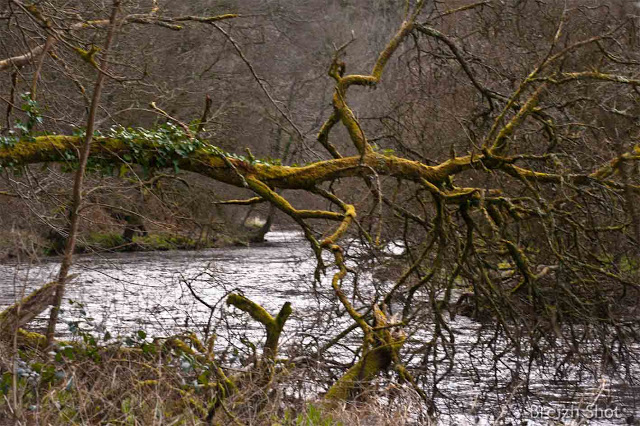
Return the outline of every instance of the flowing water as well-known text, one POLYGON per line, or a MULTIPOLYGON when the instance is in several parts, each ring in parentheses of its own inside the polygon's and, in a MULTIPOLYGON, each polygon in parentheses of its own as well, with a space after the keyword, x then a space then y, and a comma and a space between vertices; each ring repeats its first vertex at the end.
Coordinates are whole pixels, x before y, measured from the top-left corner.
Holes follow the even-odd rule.
MULTIPOLYGON (((345 328, 350 322, 343 316, 327 314, 335 305, 327 279, 314 287, 313 277, 316 261, 300 232, 282 231, 268 233, 266 243, 249 247, 231 247, 211 250, 77 255, 72 272, 78 276, 68 287, 61 317, 60 334, 66 336, 78 327, 103 337, 107 331, 112 335, 128 336, 142 329, 150 336, 166 336, 188 330, 215 330, 219 335, 218 345, 232 344, 233 335, 219 330, 230 330, 251 340, 261 338, 261 330, 245 315, 219 316, 226 308, 224 298, 231 292, 240 292, 275 314, 286 301, 291 302, 294 310, 282 342, 283 347, 299 345, 298 339, 303 338, 320 346, 345 328)), ((519 359, 506 357, 494 366, 494 356, 486 346, 476 345, 481 325, 463 316, 457 316, 450 326, 456 331, 456 363, 440 385, 446 396, 438 401, 439 408, 448 414, 441 422, 451 424, 488 424, 500 414, 498 406, 508 407, 513 389, 488 392, 482 386, 486 381, 519 383, 510 376, 519 359), (480 407, 493 405, 491 415, 480 407)), ((593 412, 599 418, 587 424, 625 424, 640 418, 640 389, 597 372, 587 376, 569 374, 561 379, 542 368, 534 368, 528 378, 530 393, 537 402, 528 407, 530 418, 562 414, 555 409, 566 409, 565 415, 573 417, 579 409, 584 416, 588 403, 598 398, 597 409, 619 407, 619 412, 593 412)), ((59 265, 58 259, 49 259, 34 265, 0 264, 0 307, 9 305, 22 295, 54 279, 59 265)), ((431 336, 427 332, 413 336, 409 344, 423 342, 431 336)), ((347 345, 336 356, 348 359, 352 356, 347 345)), ((42 326, 47 316, 46 311, 34 324, 42 326)), ((640 378, 640 366, 634 366, 632 374, 640 378)), ((528 424, 548 424, 546 420, 534 420, 528 424)), ((355 335, 350 342, 356 347, 358 339, 355 335)))

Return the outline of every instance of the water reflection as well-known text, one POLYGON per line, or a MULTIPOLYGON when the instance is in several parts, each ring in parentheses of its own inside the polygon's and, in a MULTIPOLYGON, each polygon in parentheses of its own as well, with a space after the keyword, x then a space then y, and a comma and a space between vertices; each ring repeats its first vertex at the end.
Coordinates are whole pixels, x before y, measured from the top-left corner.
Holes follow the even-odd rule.
MULTIPOLYGON (((251 340, 260 338, 263 331, 243 314, 218 329, 209 308, 196 299, 200 299, 219 310, 225 309, 223 301, 228 292, 240 291, 275 314, 286 301, 291 301, 295 311, 287 325, 282 343, 284 348, 292 342, 299 347, 319 347, 350 324, 347 317, 329 314, 327 308, 335 305, 327 282, 314 287, 313 278, 315 260, 307 243, 299 232, 282 231, 268 233, 266 243, 249 247, 235 247, 197 251, 105 254, 78 256, 72 272, 79 275, 68 288, 61 318, 62 323, 73 323, 81 320, 99 334, 108 330, 113 335, 126 335, 141 329, 154 336, 169 335, 188 330, 205 330, 209 321, 213 321, 212 328, 219 333, 218 345, 234 344, 227 331, 248 335, 251 340)), ((523 359, 505 357, 495 364, 495 348, 477 343, 492 330, 459 314, 450 325, 456 333, 456 361, 440 386, 442 390, 437 403, 440 410, 450 414, 442 418, 445 424, 490 424, 501 414, 497 407, 509 407, 511 397, 526 382, 533 408, 554 407, 559 403, 564 407, 591 400, 595 392, 602 388, 602 380, 609 380, 603 392, 606 398, 623 398, 626 410, 624 418, 592 420, 589 424, 624 424, 629 415, 637 415, 636 401, 639 388, 625 387, 624 381, 611 378, 597 372, 585 376, 569 374, 559 380, 553 368, 534 367, 528 377, 513 377, 523 359), (490 391, 488 383, 508 383, 513 387, 495 391, 490 391)), ((54 279, 58 266, 58 259, 47 259, 33 266, 10 264, 0 265, 0 305, 5 306, 14 302, 20 295, 54 279)), ((407 347, 409 352, 431 339, 431 329, 414 330, 407 347)), ((349 345, 334 349, 333 357, 347 361, 354 355, 349 351, 358 347, 358 336, 354 332, 349 345)), ((408 364, 419 368, 421 360, 415 356, 408 364)), ((540 418, 528 424, 548 424, 548 419, 540 418)), ((63 324, 58 330, 63 336, 70 331, 63 324)), ((388 247, 391 252, 402 252, 402 247, 388 247)), ((41 325, 47 316, 46 312, 39 319, 41 325)), ((503 418, 511 418, 508 411, 503 418)))

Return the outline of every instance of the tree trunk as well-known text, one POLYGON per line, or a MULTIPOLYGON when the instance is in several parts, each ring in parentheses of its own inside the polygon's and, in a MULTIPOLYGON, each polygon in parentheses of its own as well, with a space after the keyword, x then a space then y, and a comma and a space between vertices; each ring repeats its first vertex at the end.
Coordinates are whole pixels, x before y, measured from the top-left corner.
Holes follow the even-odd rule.
POLYGON ((386 345, 377 347, 369 351, 337 381, 333 384, 325 396, 325 400, 332 402, 341 402, 351 399, 359 394, 361 387, 374 379, 381 373, 387 370, 393 361, 394 351, 398 351, 403 342, 399 342, 393 345, 386 345))
MULTIPOLYGON (((72 264, 80 218, 79 214, 82 202, 82 190, 85 172, 93 138, 96 116, 106 75, 104 70, 98 70, 92 101, 87 122, 86 137, 80 153, 79 164, 74 181, 72 201, 70 212, 70 225, 63 260, 59 272, 53 305, 48 323, 46 335, 48 346, 52 343, 54 336, 60 308, 64 294, 68 274, 72 264)), ((109 50, 115 35, 116 20, 121 0, 114 0, 110 20, 110 24, 104 49, 103 67, 106 69, 109 50)))
POLYGON ((257 243, 264 242, 265 236, 268 232, 270 232, 273 221, 275 214, 275 205, 271 204, 268 215, 266 221, 257 232, 252 235, 249 242, 257 243))
POLYGON ((0 313, 0 340, 5 340, 10 337, 21 327, 28 323, 44 311, 53 303, 57 282, 55 281, 45 285, 22 299, 0 313))

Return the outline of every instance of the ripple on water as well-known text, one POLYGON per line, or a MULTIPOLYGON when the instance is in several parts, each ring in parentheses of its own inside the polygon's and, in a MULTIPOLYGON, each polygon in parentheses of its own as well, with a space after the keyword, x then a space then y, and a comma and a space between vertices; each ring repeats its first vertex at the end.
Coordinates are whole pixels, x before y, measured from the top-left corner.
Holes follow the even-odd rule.
MULTIPOLYGON (((67 291, 62 321, 80 320, 78 308, 72 310, 69 301, 81 302, 87 318, 92 318, 96 329, 125 334, 145 329, 149 335, 167 335, 207 325, 209 310, 193 298, 187 283, 201 299, 222 309, 225 295, 232 291, 240 291, 272 312, 277 312, 286 300, 292 303, 294 312, 285 330, 284 342, 295 342, 294 331, 303 329, 321 344, 342 330, 349 321, 345 318, 327 318, 318 313, 318 308, 331 303, 328 279, 317 286, 318 293, 312 292, 315 258, 301 232, 278 231, 267 234, 267 243, 245 247, 233 247, 209 250, 85 255, 78 256, 71 272, 79 274, 67 291)), ((450 325, 456 332, 457 356, 451 371, 442 385, 445 394, 452 398, 439 401, 441 409, 451 405, 455 414, 446 419, 448 424, 489 424, 489 416, 475 413, 475 408, 488 380, 507 381, 512 378, 510 372, 519 360, 506 358, 497 370, 492 361, 493 353, 481 345, 475 345, 481 324, 459 315, 450 325)), ((6 306, 14 302, 18 296, 54 279, 58 269, 58 259, 48 259, 30 267, 13 264, 0 264, 0 306, 6 306)), ((544 395, 551 402, 564 401, 567 395, 563 390, 580 388, 568 399, 573 402, 591 394, 599 382, 592 380, 581 384, 570 376, 563 382, 554 379, 551 373, 535 368, 529 379, 532 394, 544 395)), ((255 323, 241 315, 229 324, 229 331, 248 334, 251 339, 263 335, 255 323)), ((431 330, 418 330, 406 349, 419 347, 432 338, 431 330)), ((504 395, 494 395, 483 400, 488 405, 504 402, 504 395)), ((637 396, 638 390, 618 382, 615 386, 637 396)), ((394 254, 402 253, 403 246, 394 245, 387 248, 394 254)), ((350 354, 336 353, 337 358, 350 359, 350 354)), ((225 342, 230 336, 220 335, 219 342, 225 342)), ((355 335, 351 341, 353 347, 358 346, 355 335)), ((413 365, 418 367, 420 360, 416 358, 413 365)), ((63 335, 69 331, 59 327, 63 335)), ((48 316, 44 312, 40 321, 48 316)))

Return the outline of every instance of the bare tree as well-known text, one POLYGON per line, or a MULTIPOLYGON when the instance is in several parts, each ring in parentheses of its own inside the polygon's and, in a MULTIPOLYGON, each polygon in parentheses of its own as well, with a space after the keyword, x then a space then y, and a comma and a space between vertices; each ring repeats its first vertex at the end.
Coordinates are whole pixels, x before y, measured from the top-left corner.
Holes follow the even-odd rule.
MULTIPOLYGON (((75 175, 71 207, 69 213, 70 226, 67 238, 64 256, 60 267, 54 299, 46 334, 48 346, 52 344, 54 337, 56 325, 68 275, 73 262, 73 255, 75 248, 82 204, 83 183, 94 134, 96 115, 100 102, 104 83, 108 69, 104 66, 98 71, 87 121, 86 133, 83 144, 80 148, 78 168, 75 175)), ((109 28, 104 46, 103 62, 107 62, 110 49, 114 40, 120 4, 120 0, 114 0, 109 21, 109 28)))
MULTIPOLYGON (((452 370, 458 348, 451 320, 459 315, 491 320, 491 329, 480 329, 477 343, 493 350, 496 364, 509 354, 528 354, 529 368, 518 362, 515 375, 530 375, 530 364, 552 351, 565 362, 588 363, 580 354, 581 348, 597 348, 604 365, 634 358, 630 346, 637 333, 638 279, 638 160, 638 52, 628 47, 637 43, 636 22, 625 2, 589 8, 580 2, 547 5, 525 1, 503 7, 488 2, 432 4, 421 0, 407 3, 400 26, 381 49, 368 72, 353 73, 345 55, 352 42, 336 47, 328 72, 332 82, 331 110, 317 134, 317 144, 327 159, 296 167, 229 153, 213 142, 194 138, 188 125, 172 127, 171 134, 160 137, 150 130, 117 128, 95 139, 89 154, 96 161, 171 167, 201 175, 250 193, 250 198, 227 200, 228 204, 248 205, 267 201, 299 226, 317 257, 316 279, 329 272, 333 295, 352 324, 328 343, 331 347, 357 329, 361 338, 356 360, 328 385, 325 400, 335 403, 360 397, 369 382, 391 368, 430 406, 440 393, 439 384, 452 370), (349 266, 349 258, 384 267, 385 279, 375 280, 367 293, 358 290, 358 270, 349 266), (323 202, 326 208, 298 208, 287 190, 299 190, 323 202), (370 95, 375 101, 352 104, 350 96, 360 88, 382 88, 370 95), (401 255, 391 255, 386 248, 392 242, 403 248, 401 255), (398 82, 398 93, 382 90, 387 81, 398 82), (348 250, 352 238, 367 250, 348 250), (421 340, 407 344, 409 336, 423 336, 421 340), (372 103, 370 117, 362 111, 372 103)), ((26 165, 63 159, 60 155, 86 143, 82 137, 64 134, 37 136, 34 141, 18 140, 0 150, 0 165, 26 165)), ((269 328, 278 321, 257 305, 232 297, 228 300, 269 328)), ((265 349, 264 358, 272 361, 281 326, 265 349)), ((226 388, 233 379, 221 373, 218 379, 226 388)))

